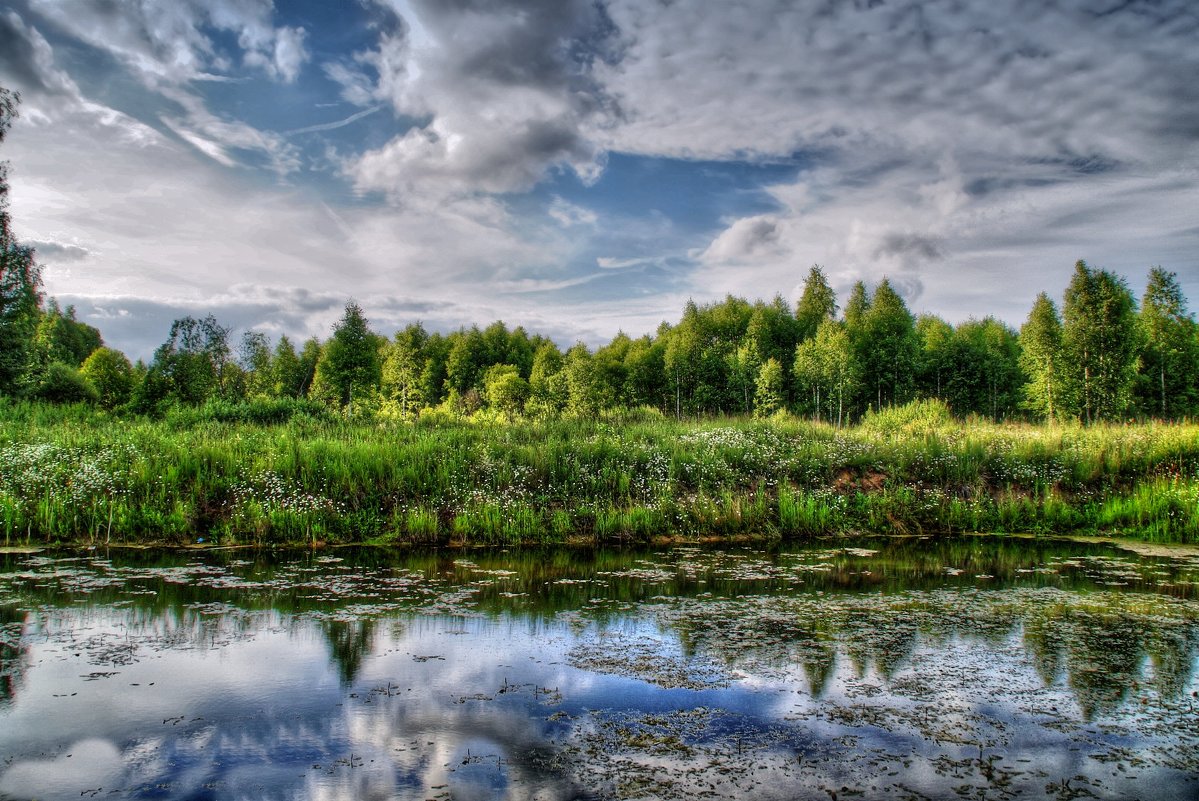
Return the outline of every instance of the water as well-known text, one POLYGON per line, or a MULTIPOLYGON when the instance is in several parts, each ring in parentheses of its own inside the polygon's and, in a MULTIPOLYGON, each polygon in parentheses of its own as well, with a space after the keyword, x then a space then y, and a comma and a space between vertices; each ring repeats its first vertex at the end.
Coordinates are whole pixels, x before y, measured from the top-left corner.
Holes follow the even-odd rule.
POLYGON ((565 550, 394 553, 383 550, 34 553, 0 555, 0 798, 293 799, 846 798, 1138 798, 1199 798, 1199 557, 1189 554, 1142 556, 1103 545, 993 538, 952 540, 840 540, 778 550, 686 548, 647 552, 565 550))

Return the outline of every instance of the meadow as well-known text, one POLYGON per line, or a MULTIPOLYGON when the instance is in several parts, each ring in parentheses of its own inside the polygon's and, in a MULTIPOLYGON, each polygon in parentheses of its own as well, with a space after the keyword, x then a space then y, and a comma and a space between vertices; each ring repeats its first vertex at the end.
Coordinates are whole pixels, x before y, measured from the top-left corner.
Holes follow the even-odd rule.
POLYGON ((920 534, 964 533, 1107 534, 1165 543, 1199 543, 1199 425, 1189 423, 1065 426, 956 420, 937 402, 922 402, 867 415, 857 426, 841 429, 783 415, 764 420, 724 418, 679 423, 648 410, 597 420, 529 421, 469 420, 431 414, 413 422, 363 421, 321 413, 312 405, 221 405, 179 410, 159 419, 111 415, 91 407, 8 402, 0 406, 0 528, 5 544, 287 544, 394 543, 471 545, 729 540, 790 540, 849 533, 920 534))

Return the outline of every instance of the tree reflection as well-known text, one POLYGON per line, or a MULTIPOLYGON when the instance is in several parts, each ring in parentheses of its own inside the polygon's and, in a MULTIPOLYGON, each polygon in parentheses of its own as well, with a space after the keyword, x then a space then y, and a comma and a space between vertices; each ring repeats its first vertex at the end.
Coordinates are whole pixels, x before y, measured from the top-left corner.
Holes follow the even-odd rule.
POLYGON ((0 606, 0 708, 4 708, 12 704, 24 681, 25 673, 28 667, 28 648, 24 643, 23 639, 28 619, 28 614, 9 606, 0 606))
POLYGON ((321 622, 321 628, 330 652, 331 661, 336 667, 340 679, 343 685, 352 684, 358 675, 365 657, 373 651, 377 624, 376 620, 368 618, 354 620, 338 619, 326 619, 321 622))

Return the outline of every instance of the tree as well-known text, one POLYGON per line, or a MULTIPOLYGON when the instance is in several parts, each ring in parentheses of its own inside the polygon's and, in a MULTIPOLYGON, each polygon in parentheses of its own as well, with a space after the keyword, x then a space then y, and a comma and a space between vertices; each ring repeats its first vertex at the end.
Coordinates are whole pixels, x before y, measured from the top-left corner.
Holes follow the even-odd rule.
POLYGON ((1077 410, 1087 424, 1123 415, 1129 410, 1136 373, 1136 361, 1139 349, 1136 304, 1123 279, 1105 270, 1093 270, 1082 260, 1076 263, 1074 275, 1065 293, 1063 312, 1063 339, 1068 358, 1066 363, 1077 391, 1077 410))
POLYGON ((486 398, 490 406, 504 413, 511 420, 523 412, 530 390, 529 383, 521 376, 517 365, 497 364, 487 369, 484 381, 486 398))
POLYGON ((551 342, 546 342, 539 347, 534 356, 530 376, 530 394, 525 408, 529 414, 542 418, 554 419, 561 415, 566 409, 569 391, 564 370, 564 359, 558 348, 551 342))
POLYGON ((85 380, 75 368, 60 362, 55 362, 50 364, 42 374, 33 392, 35 398, 53 403, 68 403, 93 402, 97 400, 97 390, 85 380))
POLYGON ((134 385, 134 371, 129 361, 121 352, 106 347, 102 347, 92 352, 83 363, 79 370, 80 375, 95 388, 99 404, 108 410, 122 405, 130 399, 134 385))
POLYGON ((1020 330, 1020 365, 1028 379, 1023 388, 1025 408, 1050 421, 1057 420, 1065 401, 1065 377, 1062 327, 1056 306, 1045 292, 1038 295, 1027 320, 1020 330))
POLYGON ((953 327, 940 318, 929 314, 922 314, 916 320, 915 327, 918 343, 918 355, 916 383, 918 392, 923 396, 942 399, 947 378, 949 347, 954 335, 953 327))
POLYGON ((381 390, 386 400, 394 404, 400 416, 405 419, 413 419, 425 402, 421 379, 424 366, 422 350, 429 337, 419 322, 396 333, 393 341, 384 349, 381 390))
POLYGON ((803 342, 797 347, 794 368, 797 386, 807 397, 807 409, 819 419, 824 415, 839 428, 846 422, 851 402, 860 389, 861 368, 856 356, 845 324, 832 320, 825 320, 819 327, 814 337, 803 342))
MULTIPOLYGON (((34 259, 34 250, 19 244, 12 233, 8 205, 7 163, 0 163, 0 394, 16 395, 28 386, 31 361, 31 347, 41 300, 41 272, 34 259)), ((0 143, 16 117, 20 96, 0 86, 0 143)))
POLYGON ((322 374, 341 406, 352 406, 354 400, 362 398, 379 386, 381 367, 379 356, 379 341, 371 331, 359 305, 351 300, 346 305, 341 319, 335 324, 333 334, 326 346, 321 362, 322 374))
POLYGON ((1178 283, 1176 274, 1155 266, 1150 272, 1139 316, 1139 324, 1144 345, 1139 393, 1144 408, 1163 419, 1189 413, 1195 408, 1199 370, 1199 347, 1196 342, 1196 325, 1186 306, 1186 300, 1178 283))
POLYGON ((913 391, 917 355, 917 343, 913 318, 902 299, 885 278, 875 290, 868 309, 862 315, 855 311, 853 316, 861 322, 857 325, 850 324, 851 338, 855 346, 857 359, 862 366, 864 383, 878 410, 889 405, 906 403, 913 391))
POLYGON ((156 351, 146 379, 142 384, 140 405, 144 407, 166 400, 192 405, 202 403, 222 391, 222 381, 228 378, 226 369, 229 362, 228 329, 221 326, 212 315, 201 320, 189 316, 173 321, 167 340, 156 351))
POLYGON ((971 413, 986 415, 998 420, 1010 414, 1016 407, 1023 376, 1019 367, 1019 347, 1016 333, 992 317, 979 320, 969 320, 957 326, 944 351, 944 367, 947 377, 944 387, 943 397, 951 409, 960 415, 971 413))
POLYGON ((96 328, 77 321, 74 306, 69 306, 63 311, 55 299, 51 298, 39 316, 33 339, 33 358, 42 367, 56 361, 77 368, 95 350, 103 345, 102 337, 96 328))
POLYGON ((795 316, 799 341, 813 338, 822 321, 835 319, 837 311, 836 297, 820 265, 813 265, 810 269, 801 298, 798 303, 795 316))
POLYGON ((253 330, 244 332, 239 349, 239 362, 241 369, 245 371, 245 395, 250 398, 268 397, 274 394, 274 379, 271 368, 272 357, 269 340, 265 333, 253 330))
POLYGON ((763 363, 757 375, 754 399, 754 416, 761 418, 768 417, 783 408, 783 370, 781 364, 776 360, 772 358, 763 363))
POLYGON ((301 360, 290 340, 286 335, 282 335, 276 345, 270 361, 271 390, 270 394, 274 397, 287 398, 298 398, 303 396, 306 380, 305 370, 301 360))

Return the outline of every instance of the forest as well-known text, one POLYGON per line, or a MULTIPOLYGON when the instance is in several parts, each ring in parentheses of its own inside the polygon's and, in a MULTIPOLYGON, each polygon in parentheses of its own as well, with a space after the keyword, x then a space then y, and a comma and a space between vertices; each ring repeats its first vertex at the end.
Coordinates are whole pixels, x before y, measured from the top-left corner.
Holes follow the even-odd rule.
MULTIPOLYGON (((360 307, 351 300, 327 340, 311 339, 297 346, 286 335, 273 342, 261 331, 247 330, 238 339, 213 316, 177 319, 147 365, 104 345, 100 330, 77 320, 74 309, 44 298, 35 252, 17 242, 11 230, 5 169, 0 175, 0 396, 55 402, 84 402, 106 409, 159 416, 171 406, 248 405, 247 414, 270 417, 313 406, 357 417, 411 420, 423 414, 542 419, 587 418, 645 408, 679 420, 724 415, 766 417, 782 412, 842 426, 873 412, 921 399, 941 400, 957 417, 980 416, 993 420, 1108 421, 1187 418, 1199 411, 1199 333, 1175 274, 1154 266, 1139 303, 1122 277, 1079 260, 1060 304, 1041 292, 1019 331, 990 316, 953 325, 931 314, 914 315, 886 278, 871 288, 858 281, 841 304, 820 266, 811 267, 795 307, 778 295, 768 302, 730 296, 710 304, 687 303, 680 320, 636 339, 622 333, 594 351, 580 342, 565 350, 544 336, 499 322, 441 333, 414 322, 388 338, 372 331, 360 307)), ((0 88, 0 138, 17 114, 18 96, 0 88)))

